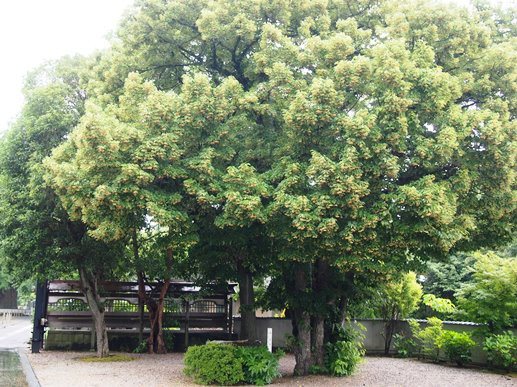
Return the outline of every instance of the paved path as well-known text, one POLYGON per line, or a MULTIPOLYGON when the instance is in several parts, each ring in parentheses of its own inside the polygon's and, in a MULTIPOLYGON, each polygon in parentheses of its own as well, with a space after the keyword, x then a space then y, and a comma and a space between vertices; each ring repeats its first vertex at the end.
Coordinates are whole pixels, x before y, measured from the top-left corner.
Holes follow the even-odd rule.
MULTIPOLYGON (((140 386, 153 387, 176 386, 180 387, 197 386, 183 374, 183 354, 175 353, 164 355, 131 355, 137 359, 129 362, 109 363, 85 363, 77 359, 90 353, 44 351, 39 354, 28 354, 30 360, 42 387, 73 387, 140 386)), ((303 378, 292 377, 294 359, 292 355, 288 355, 280 360, 281 365, 280 369, 284 377, 277 379, 272 386, 309 387, 324 387, 343 386, 358 387, 362 386, 381 387, 387 386, 406 387, 517 387, 517 379, 509 375, 502 375, 473 368, 460 369, 453 366, 416 361, 417 360, 376 357, 367 357, 356 374, 350 377, 338 378, 319 376, 311 376, 303 378)))
POLYGON ((5 326, 0 325, 0 348, 20 348, 18 347, 29 348, 29 342, 31 338, 32 324, 29 317, 13 317, 9 323, 5 326))

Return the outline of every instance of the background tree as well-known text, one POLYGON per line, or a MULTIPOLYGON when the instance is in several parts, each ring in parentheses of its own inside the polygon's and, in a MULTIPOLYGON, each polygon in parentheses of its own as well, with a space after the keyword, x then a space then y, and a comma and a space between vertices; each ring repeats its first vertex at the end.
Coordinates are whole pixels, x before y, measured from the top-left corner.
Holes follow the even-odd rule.
POLYGON ((410 272, 398 278, 393 279, 380 289, 377 300, 378 304, 379 315, 385 322, 385 355, 389 354, 391 343, 397 320, 403 319, 408 317, 417 309, 423 295, 422 286, 416 281, 416 273, 410 272))
POLYGON ((486 253, 475 253, 473 256, 475 260, 472 280, 461 287, 456 294, 459 315, 471 321, 487 324, 490 331, 499 331, 503 329, 517 326, 517 261, 516 257, 508 258, 503 258, 490 251, 486 253))

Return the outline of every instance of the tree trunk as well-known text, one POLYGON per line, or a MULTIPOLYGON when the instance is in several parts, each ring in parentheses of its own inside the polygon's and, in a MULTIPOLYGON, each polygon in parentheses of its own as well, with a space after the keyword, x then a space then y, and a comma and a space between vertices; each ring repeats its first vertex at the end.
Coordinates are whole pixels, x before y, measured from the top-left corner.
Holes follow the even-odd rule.
POLYGON ((241 261, 238 261, 237 265, 239 281, 239 296, 240 304, 241 324, 240 339, 245 340, 252 341, 256 340, 256 316, 254 300, 253 275, 249 269, 243 266, 241 261))
POLYGON ((297 340, 297 344, 294 349, 296 363, 294 371, 294 375, 301 376, 308 375, 311 364, 312 366, 311 341, 311 327, 309 314, 305 311, 298 309, 295 313, 297 316, 296 320, 298 333, 297 340))
POLYGON ((313 318, 312 336, 313 348, 313 355, 312 364, 313 364, 319 367, 324 367, 324 357, 325 353, 324 342, 325 334, 324 329, 325 319, 321 316, 317 316, 313 318))
POLYGON ((160 290, 158 301, 154 300, 145 290, 144 274, 141 272, 138 273, 139 297, 147 307, 149 315, 150 329, 149 337, 147 340, 147 349, 149 354, 157 353, 158 354, 163 354, 167 353, 167 350, 163 336, 163 327, 164 301, 170 285, 170 276, 173 260, 173 252, 171 248, 168 248, 167 251, 165 280, 160 290))
MULTIPOLYGON (((144 321, 144 313, 145 293, 144 274, 139 270, 137 274, 139 288, 138 289, 139 300, 138 304, 139 320, 139 328, 138 332, 139 336, 139 343, 143 341, 144 321)), ((132 238, 132 244, 134 260, 134 264, 138 267, 140 259, 139 255, 138 231, 134 227, 132 238)))
POLYGON ((167 350, 163 336, 163 325, 164 303, 165 294, 166 295, 170 285, 170 278, 167 278, 164 282, 161 289, 156 311, 155 319, 155 335, 156 333, 155 343, 156 347, 155 352, 158 354, 163 354, 167 353, 167 350))
POLYGON ((385 323, 385 344, 384 353, 385 355, 389 355, 389 353, 394 332, 396 323, 396 319, 391 319, 385 323))
MULTIPOLYGON (((311 364, 312 366, 311 341, 311 321, 309 313, 304 309, 302 304, 300 303, 293 307, 293 312, 296 323, 297 333, 294 351, 296 363, 294 370, 294 374, 298 376, 308 375, 311 364)), ((303 297, 303 293, 306 291, 307 285, 306 273, 302 266, 298 266, 295 270, 295 287, 296 293, 303 297)))
POLYGON ((97 354, 98 357, 107 357, 109 354, 109 348, 107 332, 105 321, 105 312, 103 304, 102 304, 98 290, 98 279, 95 274, 94 274, 82 266, 79 271, 82 289, 87 301, 93 317, 95 330, 96 334, 97 354))
POLYGON ((327 278, 329 266, 327 262, 323 259, 319 258, 316 262, 314 271, 313 290, 317 297, 322 300, 325 304, 320 306, 324 310, 317 313, 320 313, 312 318, 312 334, 313 364, 320 367, 324 366, 324 356, 325 352, 324 348, 325 330, 324 331, 325 323, 325 310, 332 301, 330 295, 325 295, 328 285, 328 278, 327 278), (319 298, 324 296, 324 298, 319 298))

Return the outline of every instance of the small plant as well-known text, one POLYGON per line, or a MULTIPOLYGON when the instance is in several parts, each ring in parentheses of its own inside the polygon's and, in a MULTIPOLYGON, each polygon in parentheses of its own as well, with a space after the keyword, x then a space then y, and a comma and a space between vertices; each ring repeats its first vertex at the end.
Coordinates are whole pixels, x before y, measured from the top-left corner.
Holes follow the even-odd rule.
POLYGON ((517 338, 510 330, 501 334, 488 336, 485 340, 484 349, 487 353, 487 357, 490 364, 496 367, 505 369, 509 371, 517 367, 517 338))
POLYGON ((451 362, 455 362, 459 367, 470 361, 471 357, 471 349, 475 346, 475 342, 474 342, 469 334, 464 332, 458 332, 448 330, 444 331, 442 339, 444 351, 448 358, 451 362))
POLYGON ((397 356, 404 358, 410 357, 414 353, 415 347, 415 343, 413 339, 405 336, 401 334, 395 334, 393 337, 393 344, 397 354, 397 356))
POLYGON ((299 344, 299 340, 293 335, 291 334, 287 334, 285 335, 286 349, 288 353, 293 353, 295 349, 299 344))
POLYGON ((134 348, 133 353, 142 354, 147 352, 147 346, 148 348, 147 341, 148 340, 143 340, 136 346, 138 347, 134 348))
POLYGON ((438 361, 440 356, 440 352, 443 346, 443 333, 444 333, 442 321, 435 317, 430 317, 427 321, 427 328, 421 329, 417 321, 411 320, 409 322, 413 335, 419 344, 420 352, 423 356, 433 360, 434 361, 438 361))
POLYGON ((167 329, 163 329, 163 331, 162 331, 164 343, 167 350, 168 352, 173 351, 174 347, 174 335, 172 330, 167 329))
POLYGON ((278 351, 274 354, 269 352, 265 346, 259 346, 257 347, 239 347, 237 353, 238 356, 242 362, 243 369, 245 378, 244 381, 249 384, 260 385, 270 384, 275 378, 280 376, 279 367, 279 360, 283 353, 282 351, 278 351))
MULTIPOLYGON (((346 328, 340 327, 336 330, 336 342, 326 343, 325 365, 327 373, 336 376, 348 376, 353 374, 362 360, 365 353, 365 350, 363 345, 364 335, 360 332, 350 327, 346 328)), ((365 329, 361 325, 359 329, 365 329)))

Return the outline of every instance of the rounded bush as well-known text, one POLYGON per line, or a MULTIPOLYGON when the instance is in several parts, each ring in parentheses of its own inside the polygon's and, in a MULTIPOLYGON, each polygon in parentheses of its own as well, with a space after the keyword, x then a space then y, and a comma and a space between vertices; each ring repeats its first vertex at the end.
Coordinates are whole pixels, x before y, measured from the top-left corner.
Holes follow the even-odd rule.
POLYGON ((442 338, 443 342, 442 343, 445 353, 450 361, 456 363, 460 366, 471 361, 471 349, 475 346, 475 342, 472 339, 468 333, 462 332, 448 331, 444 331, 442 338))
POLYGON ((229 344, 209 344, 199 346, 192 346, 188 348, 184 360, 185 366, 184 373, 193 378, 197 382, 203 384, 211 384, 226 385, 245 384, 263 385, 271 383, 275 377, 280 376, 278 361, 283 352, 278 352, 275 354, 270 353, 265 346, 255 347, 240 347, 229 344))
POLYGON ((232 345, 224 344, 207 344, 205 345, 189 347, 184 357, 185 368, 184 370, 185 374, 191 377, 198 383, 205 384, 234 385, 242 382, 245 378, 242 361, 238 354, 238 348, 232 345))

